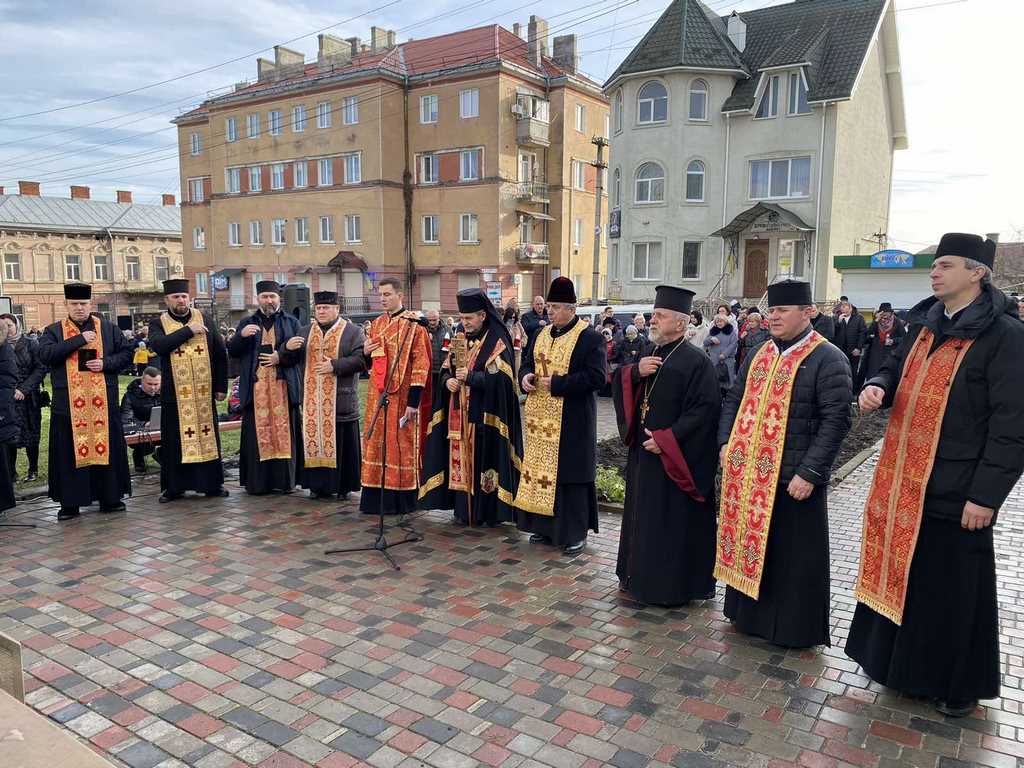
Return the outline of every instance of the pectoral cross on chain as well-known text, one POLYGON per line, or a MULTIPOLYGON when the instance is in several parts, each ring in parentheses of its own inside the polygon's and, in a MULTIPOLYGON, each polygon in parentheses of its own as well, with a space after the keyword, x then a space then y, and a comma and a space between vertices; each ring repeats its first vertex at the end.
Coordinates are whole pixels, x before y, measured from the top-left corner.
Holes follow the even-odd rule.
POLYGON ((536 356, 536 362, 540 365, 542 377, 549 377, 548 368, 548 363, 554 362, 547 357, 545 353, 542 352, 536 356))

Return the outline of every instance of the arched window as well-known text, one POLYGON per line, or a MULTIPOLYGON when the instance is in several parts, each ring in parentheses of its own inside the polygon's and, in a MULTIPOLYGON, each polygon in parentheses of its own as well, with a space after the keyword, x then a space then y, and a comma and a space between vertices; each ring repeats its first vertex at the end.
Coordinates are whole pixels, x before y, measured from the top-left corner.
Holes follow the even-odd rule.
POLYGON ((663 122, 667 120, 667 114, 668 96, 666 88, 660 82, 652 81, 642 86, 638 94, 638 122, 642 124, 649 123, 663 122))
POLYGON ((613 183, 613 205, 618 208, 621 204, 621 174, 620 169, 616 168, 614 172, 613 183))
POLYGON ((622 131, 623 121, 623 97, 622 90, 620 89, 616 92, 615 102, 615 131, 622 131))
POLYGON ((704 188, 705 168, 704 163, 698 160, 693 160, 688 165, 686 171, 686 196, 685 198, 687 202, 703 202, 704 198, 704 188))
POLYGON ((660 202, 664 201, 665 183, 665 175, 662 167, 656 163, 651 162, 641 165, 637 172, 636 180, 635 201, 639 203, 647 203, 660 202))
POLYGON ((708 117, 708 86, 705 80, 699 79, 691 81, 689 92, 689 120, 707 121, 708 117))

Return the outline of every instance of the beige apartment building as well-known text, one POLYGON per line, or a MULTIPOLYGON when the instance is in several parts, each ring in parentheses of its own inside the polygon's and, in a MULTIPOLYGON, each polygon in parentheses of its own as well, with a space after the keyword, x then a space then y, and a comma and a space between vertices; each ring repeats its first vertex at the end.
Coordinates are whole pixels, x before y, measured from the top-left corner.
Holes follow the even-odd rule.
POLYGON ((173 195, 162 195, 162 206, 133 203, 131 191, 117 191, 117 202, 92 199, 89 186, 71 186, 69 197, 41 196, 38 182, 22 181, 17 194, 6 194, 0 187, 0 294, 12 301, 13 312, 27 329, 45 326, 64 316, 64 282, 91 282, 95 310, 126 328, 132 326, 136 318, 162 310, 162 280, 183 275, 180 215, 173 195))
MULTIPOLYGON (((453 312, 458 289, 480 286, 502 302, 514 296, 529 301, 556 272, 576 279, 581 297, 591 296, 597 174, 595 136, 607 136, 608 107, 599 85, 578 73, 575 35, 558 36, 549 55, 546 22, 532 16, 527 38, 495 25, 397 44, 393 32, 372 28, 370 42, 320 35, 318 60, 307 64, 300 53, 276 46, 274 60, 258 59, 258 81, 241 85, 178 117, 182 198, 182 234, 186 271, 199 297, 212 299, 235 318, 254 304, 254 282, 269 278, 342 293, 346 312, 374 311, 374 287, 383 276, 397 276, 412 286, 407 304, 453 312)), ((606 259, 602 241, 599 266, 603 275, 606 259)))

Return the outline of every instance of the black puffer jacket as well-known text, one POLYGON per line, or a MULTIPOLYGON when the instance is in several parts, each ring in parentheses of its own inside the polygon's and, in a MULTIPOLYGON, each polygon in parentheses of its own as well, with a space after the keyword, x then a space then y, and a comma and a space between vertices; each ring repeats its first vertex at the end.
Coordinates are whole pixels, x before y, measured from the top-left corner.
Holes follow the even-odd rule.
POLYGON ((953 379, 941 427, 937 453, 926 490, 924 514, 960 521, 966 500, 998 511, 1024 470, 1024 326, 1018 318, 1016 303, 998 290, 987 286, 976 301, 947 321, 942 304, 932 297, 916 305, 908 316, 909 329, 903 343, 886 359, 877 375, 865 383, 885 389, 884 408, 892 405, 906 357, 925 325, 937 336, 933 349, 947 339, 974 339, 953 379))
MULTIPOLYGON (((788 484, 795 474, 816 486, 829 482, 833 465, 841 445, 851 427, 850 403, 852 398, 852 375, 847 357, 831 343, 825 342, 808 355, 797 370, 789 408, 779 484, 788 484)), ((750 365, 756 356, 752 350, 741 368, 735 384, 726 395, 719 424, 718 439, 720 445, 727 444, 743 394, 750 365)), ((782 348, 788 347, 812 331, 809 327, 806 332, 782 348)))

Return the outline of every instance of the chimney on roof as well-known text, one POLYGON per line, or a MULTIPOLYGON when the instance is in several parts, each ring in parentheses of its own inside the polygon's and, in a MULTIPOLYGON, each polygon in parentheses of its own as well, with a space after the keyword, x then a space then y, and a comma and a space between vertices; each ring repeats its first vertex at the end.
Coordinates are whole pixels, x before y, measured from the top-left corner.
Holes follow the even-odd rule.
POLYGON ((728 19, 727 26, 727 34, 730 40, 739 52, 744 52, 746 41, 746 24, 734 10, 728 19))
POLYGON ((521 30, 522 28, 519 23, 513 23, 513 34, 517 37, 522 38, 521 30))
POLYGON ((274 47, 275 57, 275 79, 283 79, 297 75, 301 75, 304 70, 304 54, 300 52, 279 45, 274 47))
POLYGON ((351 48, 351 57, 354 58, 362 52, 363 46, 359 37, 346 38, 346 42, 348 42, 351 48))
POLYGON ((327 34, 321 34, 317 36, 319 41, 318 58, 318 63, 321 67, 332 66, 342 66, 350 62, 352 57, 352 49, 350 43, 338 37, 327 34))
POLYGON ((547 21, 535 15, 531 15, 528 27, 528 54, 529 60, 533 63, 536 68, 540 69, 542 64, 542 57, 548 56, 548 25, 547 21))
POLYGON ((388 49, 394 48, 397 43, 397 38, 395 30, 387 30, 387 45, 388 49))
POLYGON ((19 189, 19 194, 22 196, 40 196, 40 183, 33 181, 18 181, 19 189))
POLYGON ((163 206, 176 206, 176 200, 175 195, 171 194, 164 193, 161 197, 161 201, 163 206))
POLYGON ((116 191, 117 199, 117 203, 132 203, 132 191, 118 190, 116 191))
POLYGON ((388 49, 394 45, 395 32, 374 26, 371 26, 371 50, 375 53, 382 52, 388 49))
POLYGON ((90 199, 91 194, 89 186, 84 186, 72 185, 70 188, 70 193, 71 199, 82 199, 86 200, 90 199))
POLYGON ((1000 234, 998 231, 993 233, 987 233, 986 238, 997 244, 999 243, 1000 234))
POLYGON ((273 79, 276 68, 274 62, 264 58, 257 58, 257 78, 259 82, 264 82, 268 80, 273 79))
POLYGON ((568 73, 575 74, 578 68, 579 60, 577 49, 576 34, 567 34, 569 35, 556 36, 553 40, 553 54, 552 58, 557 65, 568 73))

